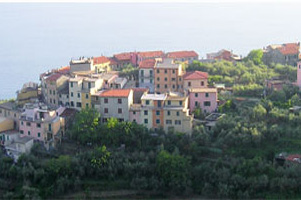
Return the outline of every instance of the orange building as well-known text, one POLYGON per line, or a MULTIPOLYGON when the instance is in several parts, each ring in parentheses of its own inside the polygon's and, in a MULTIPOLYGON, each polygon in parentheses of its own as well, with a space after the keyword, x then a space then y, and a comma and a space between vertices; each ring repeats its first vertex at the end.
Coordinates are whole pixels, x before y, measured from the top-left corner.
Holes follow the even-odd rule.
POLYGON ((154 66, 155 81, 154 79, 155 87, 155 92, 159 94, 169 92, 183 92, 183 77, 182 77, 185 73, 182 68, 182 64, 176 63, 175 63, 173 59, 170 58, 166 58, 161 61, 157 61, 155 67, 154 66))

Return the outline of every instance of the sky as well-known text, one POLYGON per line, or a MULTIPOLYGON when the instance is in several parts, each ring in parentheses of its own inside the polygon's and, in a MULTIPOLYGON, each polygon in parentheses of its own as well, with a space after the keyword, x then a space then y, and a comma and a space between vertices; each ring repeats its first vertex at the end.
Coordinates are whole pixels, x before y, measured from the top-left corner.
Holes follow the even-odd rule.
POLYGON ((68 65, 71 58, 76 58, 80 56, 110 56, 115 53, 127 51, 162 50, 166 52, 176 50, 195 50, 201 57, 206 57, 206 53, 214 52, 224 48, 244 56, 251 50, 261 48, 270 44, 274 44, 290 42, 300 42, 301 28, 298 22, 301 17, 301 4, 297 2, 263 3, 257 1, 244 3, 240 2, 216 3, 0 3, 0 99, 15 98, 15 92, 22 87, 23 83, 30 81, 38 82, 39 74, 50 69, 68 65))

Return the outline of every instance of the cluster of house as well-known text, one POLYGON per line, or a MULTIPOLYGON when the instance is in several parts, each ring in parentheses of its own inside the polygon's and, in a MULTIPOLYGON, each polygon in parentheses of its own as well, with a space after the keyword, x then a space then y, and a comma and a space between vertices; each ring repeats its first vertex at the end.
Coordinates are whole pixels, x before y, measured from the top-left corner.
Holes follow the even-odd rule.
MULTIPOLYGON (((7 102, 0 105, 0 140, 10 154, 17 158, 21 153, 28 152, 34 141, 39 142, 49 148, 58 143, 70 125, 75 114, 82 109, 89 108, 94 108, 100 112, 103 124, 110 118, 116 118, 120 121, 132 121, 154 130, 162 128, 167 132, 176 132, 191 133, 194 119, 193 114, 196 109, 200 109, 206 113, 213 113, 217 110, 218 102, 218 86, 208 86, 208 73, 199 71, 185 72, 184 63, 188 64, 200 58, 195 51, 182 51, 165 53, 161 51, 149 51, 147 52, 132 52, 116 54, 111 57, 104 56, 87 58, 82 57, 70 61, 68 66, 46 72, 40 75, 40 85, 31 82, 24 84, 21 90, 17 92, 17 98, 15 102, 7 102), (138 70, 138 80, 132 80, 131 77, 121 76, 120 71, 130 64, 138 70)), ((271 52, 276 51, 286 55, 284 59, 290 63, 292 59, 298 59, 299 49, 298 54, 292 49, 296 49, 292 43, 276 46, 265 48, 265 59, 269 61, 275 54, 280 58, 279 53, 271 52)), ((230 51, 222 50, 207 55, 207 60, 221 60, 238 61, 242 58, 234 54, 230 51)), ((298 66, 298 83, 301 87, 301 62, 298 66)))

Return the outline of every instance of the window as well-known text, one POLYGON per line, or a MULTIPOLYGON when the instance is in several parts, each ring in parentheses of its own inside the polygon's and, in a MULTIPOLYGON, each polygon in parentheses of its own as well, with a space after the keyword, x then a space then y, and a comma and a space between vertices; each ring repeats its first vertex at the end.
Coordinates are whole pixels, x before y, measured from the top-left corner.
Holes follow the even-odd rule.
POLYGON ((175 120, 175 124, 177 125, 181 125, 181 120, 175 120))
POLYGON ((76 107, 80 108, 81 107, 81 103, 79 102, 77 102, 76 105, 76 107))
POLYGON ((166 76, 164 79, 166 82, 168 80, 166 76))
POLYGON ((167 115, 170 116, 170 111, 167 111, 167 115))
POLYGON ((28 135, 31 135, 31 133, 32 132, 28 131, 28 135))
POLYGON ((195 106, 198 106, 198 102, 196 100, 195 102, 195 106))
POLYGON ((133 111, 133 115, 136 115, 136 113, 137 112, 133 111))
POLYGON ((161 101, 158 101, 158 107, 161 107, 161 101))
POLYGON ((118 99, 118 104, 122 104, 122 99, 118 99))
POLYGON ((144 83, 144 79, 142 77, 141 82, 142 83, 144 83))
POLYGON ((52 90, 49 90, 50 96, 52 94, 52 90))
POLYGON ((171 105, 171 101, 169 99, 167 103, 169 104, 167 105, 171 105))
POLYGON ((204 81, 201 81, 201 86, 204 86, 204 81))
POLYGON ((71 107, 74 107, 74 102, 73 101, 69 102, 71 103, 71 107))
POLYGON ((89 104, 87 102, 86 104, 86 108, 89 108, 89 104))
POLYGON ((55 95, 55 91, 53 91, 53 95, 55 95))
POLYGON ((104 113, 108 113, 108 108, 104 108, 104 113))
POLYGON ((52 105, 52 99, 50 97, 50 102, 52 105))
POLYGON ((91 83, 89 81, 88 83, 88 87, 90 90, 91 86, 91 83))
POLYGON ((160 124, 160 119, 156 119, 156 124, 160 124))
POLYGON ((148 111, 146 109, 144 112, 144 115, 148 115, 148 111))
POLYGON ((209 101, 205 101, 204 104, 204 106, 208 107, 211 106, 211 102, 209 101))
POLYGON ((175 89, 175 85, 172 85, 172 88, 175 89))
POLYGON ((160 88, 160 84, 157 84, 157 88, 160 88))
POLYGON ((153 73, 153 71, 151 70, 148 72, 150 73, 150 77, 152 77, 153 73))
POLYGON ((209 97, 209 93, 205 93, 205 97, 209 97))
POLYGON ((148 119, 144 119, 144 124, 148 124, 148 119))
POLYGON ((173 78, 172 77, 172 81, 175 81, 177 79, 173 78))
POLYGON ((73 87, 73 82, 70 82, 70 85, 72 89, 73 87))
POLYGON ((21 121, 21 125, 23 125, 23 121, 21 121))
POLYGON ((173 68, 172 73, 175 74, 175 70, 173 68))
POLYGON ((165 74, 167 74, 167 69, 164 70, 165 74))
POLYGON ((51 124, 48 124, 48 130, 51 131, 52 129, 51 124))
POLYGON ((109 103, 108 102, 108 98, 105 98, 104 101, 105 104, 109 103))
POLYGON ((59 94, 59 98, 63 97, 61 96, 63 95, 59 94))
POLYGON ((179 78, 179 81, 181 81, 181 78, 179 78))
POLYGON ((157 73, 160 73, 160 71, 161 70, 157 69, 157 73))
POLYGON ((146 100, 146 105, 149 105, 150 101, 149 103, 149 100, 146 100))
POLYGON ((73 92, 71 92, 71 97, 73 97, 73 92))
POLYGON ((28 122, 27 121, 26 126, 31 126, 31 124, 32 123, 28 122))
POLYGON ((191 82, 188 82, 188 86, 190 87, 191 86, 191 82))
POLYGON ((156 114, 157 116, 160 115, 160 111, 156 111, 156 114))
POLYGON ((36 124, 38 128, 41 128, 41 124, 39 123, 36 124))
POLYGON ((182 106, 182 101, 179 101, 179 105, 182 106))
POLYGON ((153 79, 150 79, 150 83, 153 83, 153 79))
POLYGON ((166 124, 172 124, 172 120, 166 120, 166 124))
POLYGON ((54 98, 53 103, 54 105, 56 102, 54 98))
POLYGON ((178 110, 176 114, 177 114, 178 117, 179 115, 179 111, 178 110))
POLYGON ((157 81, 160 81, 160 79, 161 78, 157 77, 157 81))
POLYGON ((89 99, 89 94, 86 94, 86 99, 89 99))
POLYGON ((118 108, 118 113, 121 114, 122 114, 122 109, 120 108, 118 108))
POLYGON ((165 84, 165 89, 167 89, 167 84, 165 84))
POLYGON ((20 130, 20 134, 24 134, 24 131, 22 130, 20 130))
POLYGON ((80 98, 80 93, 79 94, 78 92, 77 97, 80 98))
POLYGON ((41 135, 39 131, 38 133, 38 137, 42 136, 41 135))
POLYGON ((141 76, 144 76, 144 70, 141 70, 141 76))
POLYGON ((195 93, 195 97, 198 97, 198 93, 195 93))

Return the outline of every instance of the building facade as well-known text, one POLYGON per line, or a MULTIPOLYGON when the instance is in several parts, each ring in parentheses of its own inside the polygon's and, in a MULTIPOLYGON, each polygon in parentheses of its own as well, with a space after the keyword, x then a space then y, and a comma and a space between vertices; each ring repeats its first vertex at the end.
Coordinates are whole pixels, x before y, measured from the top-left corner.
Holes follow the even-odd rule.
POLYGON ((154 59, 147 59, 149 60, 144 60, 140 62, 139 67, 139 87, 144 88, 148 88, 150 93, 154 93, 154 67, 156 63, 156 60, 154 59))
POLYGON ((171 58, 178 62, 188 62, 186 63, 190 64, 195 60, 197 61, 199 57, 199 55, 194 51, 174 51, 176 52, 171 52, 167 53, 167 58, 171 58))
POLYGON ((208 113, 216 112, 218 104, 217 89, 215 88, 196 88, 194 89, 190 89, 189 92, 189 106, 190 112, 192 112, 197 108, 201 108, 203 112, 208 113))

